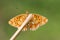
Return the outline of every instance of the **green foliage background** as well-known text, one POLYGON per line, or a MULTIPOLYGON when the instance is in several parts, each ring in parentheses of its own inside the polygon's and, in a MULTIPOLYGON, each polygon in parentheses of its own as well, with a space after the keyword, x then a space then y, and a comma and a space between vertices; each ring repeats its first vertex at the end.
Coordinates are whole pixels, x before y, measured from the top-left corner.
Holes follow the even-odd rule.
POLYGON ((8 22, 11 18, 21 13, 25 13, 26 9, 27 10, 31 13, 38 13, 42 15, 47 17, 49 20, 47 24, 39 28, 37 29, 39 30, 34 31, 30 31, 30 30, 23 32, 19 33, 21 34, 15 39, 18 40, 60 40, 60 0, 0 0, 0 40, 9 40, 9 39, 14 33, 17 29, 9 25, 8 22))

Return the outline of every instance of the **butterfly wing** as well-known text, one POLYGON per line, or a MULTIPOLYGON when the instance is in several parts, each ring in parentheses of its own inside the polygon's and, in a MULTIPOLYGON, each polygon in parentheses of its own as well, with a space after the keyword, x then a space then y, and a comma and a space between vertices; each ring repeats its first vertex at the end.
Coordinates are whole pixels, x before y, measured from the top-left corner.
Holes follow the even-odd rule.
MULTIPOLYGON (((12 18, 11 20, 10 18, 9 24, 17 28, 20 27, 28 15, 29 14, 19 14, 21 15, 17 15, 17 16, 12 18)), ((25 28, 26 30, 26 27, 25 28)))
POLYGON ((34 31, 35 30, 39 28, 39 26, 41 26, 47 23, 48 19, 47 18, 42 16, 38 14, 33 14, 33 16, 29 23, 30 30, 34 31))

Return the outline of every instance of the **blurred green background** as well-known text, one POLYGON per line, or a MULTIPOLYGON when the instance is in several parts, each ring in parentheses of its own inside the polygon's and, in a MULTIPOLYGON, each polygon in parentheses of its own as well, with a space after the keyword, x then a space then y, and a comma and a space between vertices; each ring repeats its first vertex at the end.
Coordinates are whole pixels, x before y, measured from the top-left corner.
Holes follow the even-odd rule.
POLYGON ((18 40, 60 40, 60 0, 0 0, 0 40, 9 40, 9 39, 14 33, 17 29, 9 25, 8 22, 11 18, 21 13, 25 13, 26 9, 27 10, 31 13, 38 13, 42 15, 47 17, 49 20, 47 24, 39 28, 37 29, 39 30, 33 31, 28 31, 30 30, 23 32, 19 33, 21 34, 15 39, 18 40))

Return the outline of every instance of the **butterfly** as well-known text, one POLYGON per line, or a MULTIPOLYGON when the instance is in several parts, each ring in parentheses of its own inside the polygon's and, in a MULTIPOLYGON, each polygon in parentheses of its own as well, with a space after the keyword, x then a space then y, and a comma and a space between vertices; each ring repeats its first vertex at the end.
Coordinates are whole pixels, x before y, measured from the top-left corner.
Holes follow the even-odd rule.
MULTIPOLYGON (((41 26, 47 23, 48 21, 49 20, 45 17, 41 15, 37 14, 32 14, 32 17, 30 21, 26 24, 22 30, 25 31, 27 31, 29 29, 33 31, 37 29, 41 26)), ((8 23, 14 27, 19 28, 25 20, 29 14, 30 13, 23 13, 25 14, 20 14, 16 16, 11 19, 10 19, 8 23)))

